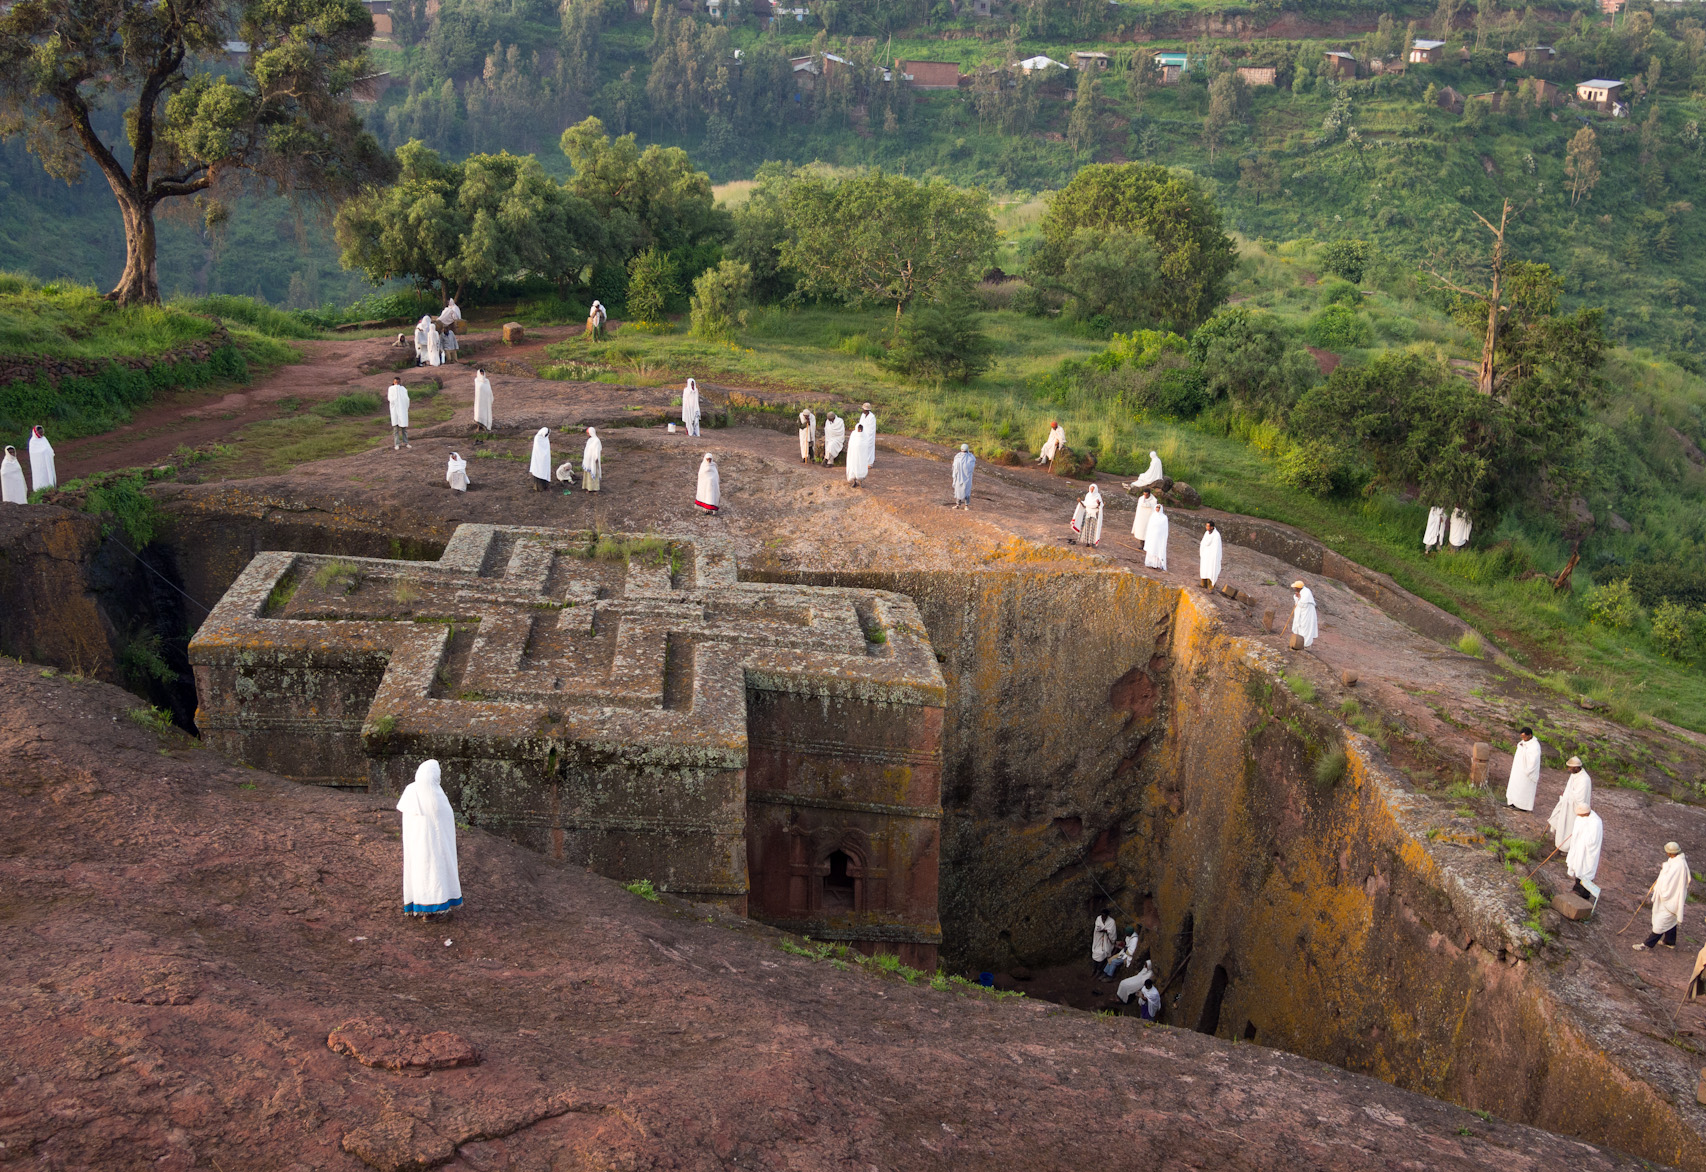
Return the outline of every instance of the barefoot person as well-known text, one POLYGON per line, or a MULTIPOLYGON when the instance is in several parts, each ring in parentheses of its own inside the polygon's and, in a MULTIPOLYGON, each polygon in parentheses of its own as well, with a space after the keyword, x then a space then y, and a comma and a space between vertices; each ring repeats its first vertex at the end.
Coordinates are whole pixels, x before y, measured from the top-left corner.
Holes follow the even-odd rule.
POLYGON ((31 468, 31 486, 33 491, 39 491, 45 488, 57 487, 56 463, 54 450, 46 437, 42 426, 38 424, 33 427, 28 446, 31 468))
POLYGON ((550 488, 552 472, 551 453, 548 427, 540 427, 533 440, 529 469, 535 491, 545 491, 550 488))
POLYGON ((1515 747, 1506 796, 1509 808, 1532 812, 1534 806, 1541 766, 1541 745, 1535 737, 1531 728, 1525 726, 1521 730, 1518 743, 1515 747))
POLYGON ((407 388, 401 383, 400 378, 395 378, 387 391, 387 398, 390 420, 393 432, 393 451, 412 446, 409 442, 408 432, 409 422, 409 396, 407 388))
POLYGON ((695 501, 696 506, 708 514, 716 514, 720 508, 720 477, 718 467, 712 454, 706 453, 703 458, 698 473, 695 501))
POLYGON ((413 916, 431 915, 448 911, 463 904, 458 872, 455 815, 441 787, 440 765, 436 760, 425 760, 417 769, 414 782, 405 788, 396 808, 402 813, 403 879, 404 913, 413 916))
POLYGON ((952 474, 955 508, 968 510, 975 470, 975 458, 967 444, 962 444, 952 463, 952 474))
POLYGON ((582 478, 585 491, 597 493, 601 490, 602 467, 601 463, 602 449, 602 441, 596 434, 596 428, 589 426, 586 430, 587 440, 583 451, 582 478))
POLYGON ((488 432, 493 429, 493 409, 494 401, 492 384, 482 368, 477 368, 474 384, 474 416, 477 427, 488 432))
POLYGON ((1210 589, 1217 583, 1221 570, 1223 548, 1221 535, 1213 522, 1209 521, 1204 524, 1204 534, 1199 547, 1199 576, 1202 586, 1206 589, 1210 589))
POLYGON ((4 456, 0 460, 0 502, 18 504, 28 504, 28 493, 21 465, 17 458, 16 448, 8 444, 4 450, 4 456))
POLYGON ((1305 648, 1310 647, 1318 636, 1319 630, 1316 603, 1312 592, 1301 579, 1291 583, 1294 595, 1294 611, 1290 628, 1291 633, 1301 637, 1305 648))
POLYGON ((1632 946, 1637 951, 1652 950, 1661 943, 1674 949, 1678 931, 1684 915, 1690 876, 1688 864, 1679 844, 1673 841, 1666 844, 1664 848, 1667 858, 1650 892, 1652 905, 1651 932, 1646 941, 1632 946))

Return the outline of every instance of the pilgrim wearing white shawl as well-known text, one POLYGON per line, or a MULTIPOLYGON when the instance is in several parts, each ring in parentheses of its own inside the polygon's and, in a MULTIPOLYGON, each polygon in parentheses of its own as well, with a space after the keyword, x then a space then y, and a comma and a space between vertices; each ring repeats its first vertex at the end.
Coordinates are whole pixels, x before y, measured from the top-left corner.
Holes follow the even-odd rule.
POLYGON ((861 481, 867 476, 869 469, 868 447, 865 436, 863 422, 856 426, 848 446, 846 466, 846 478, 854 487, 859 487, 861 481))
POLYGON ((1103 970, 1104 976, 1111 978, 1116 969, 1123 966, 1129 968, 1136 958, 1139 937, 1136 931, 1132 930, 1120 945, 1119 950, 1109 956, 1103 970))
POLYGON ((1302 638, 1304 647, 1309 648, 1318 636, 1319 630, 1316 604, 1312 591, 1299 579, 1292 584, 1295 599, 1293 616, 1290 629, 1292 633, 1302 638))
MULTIPOLYGON (((1073 534, 1078 535, 1082 533, 1087 507, 1084 495, 1076 499, 1074 512, 1070 522, 1070 527, 1073 534)), ((1069 538, 1069 541, 1075 542, 1077 537, 1069 538)))
POLYGON ((1210 588, 1217 583, 1221 570, 1223 548, 1221 535, 1212 521, 1205 523, 1205 532, 1199 547, 1199 577, 1205 588, 1210 588))
POLYGON ((832 411, 828 415, 824 430, 825 448, 825 465, 832 465, 845 448, 846 436, 846 422, 832 411))
POLYGON ((439 316, 439 322, 443 327, 448 328, 463 320, 460 310, 453 298, 447 300, 446 306, 439 316))
POLYGON ((1145 566, 1165 571, 1167 567, 1168 541, 1170 522, 1160 503, 1156 502, 1149 520, 1144 538, 1145 566))
POLYGON ((467 463, 458 453, 453 452, 449 459, 446 480, 455 491, 466 492, 470 482, 467 473, 467 463))
POLYGON ((590 307, 586 322, 585 331, 594 340, 603 340, 605 336, 604 324, 607 319, 607 314, 600 301, 595 300, 590 307))
POLYGON ((695 378, 689 378, 684 389, 682 399, 682 415, 687 434, 696 437, 700 435, 701 411, 700 397, 695 378))
POLYGON ((695 504, 707 513, 715 514, 720 509, 720 479, 719 472, 715 459, 710 453, 706 453, 703 458, 698 473, 695 504))
POLYGON ((454 813, 442 788, 439 762, 427 760, 418 767, 414 782, 405 788, 396 807, 402 814, 403 876, 403 900, 405 914, 424 915, 445 912, 463 903, 459 881, 454 813))
POLYGON ((1574 809, 1578 803, 1592 806, 1592 784, 1590 775, 1583 768, 1579 758, 1572 756, 1567 763, 1569 771, 1563 791, 1547 821, 1554 835, 1555 846, 1559 851, 1567 848, 1575 819, 1574 809))
POLYGON ((1524 727, 1514 751, 1506 795, 1507 805, 1513 808, 1529 811, 1533 811, 1541 766, 1542 748, 1529 727, 1524 727))
POLYGON ((968 509, 975 470, 975 458, 967 444, 962 444, 952 463, 952 474, 955 508, 968 509))
POLYGON ((1064 430, 1058 421, 1051 421, 1049 434, 1041 448, 1036 463, 1041 464, 1049 464, 1065 444, 1064 430))
POLYGON ((1472 523, 1469 517, 1460 509, 1454 508, 1450 518, 1449 529, 1449 542, 1455 548, 1462 548, 1468 543, 1472 527, 1472 523))
POLYGON ((1668 857, 1651 889, 1652 913, 1651 921, 1652 931, 1645 943, 1633 946, 1638 951, 1654 948, 1661 941, 1674 949, 1678 930, 1684 917, 1691 871, 1678 843, 1670 842, 1664 848, 1668 857))
POLYGON ((555 473, 556 480, 571 487, 575 484, 575 473, 572 458, 568 458, 557 466, 555 473))
POLYGON ((1425 551, 1431 551, 1441 545, 1445 538, 1446 519, 1444 509, 1438 505, 1430 508, 1423 540, 1425 551))
POLYGON ((414 340, 417 365, 425 365, 428 343, 428 334, 432 329, 432 319, 430 315, 423 315, 414 330, 414 340))
POLYGON ((408 439, 409 415, 409 396, 407 388, 402 384, 399 378, 395 378, 387 391, 387 400, 390 420, 393 431, 394 451, 406 446, 412 447, 408 439))
POLYGON ((587 440, 584 448, 582 468, 583 486, 587 492, 600 492, 602 469, 601 464, 602 442, 596 434, 595 428, 589 426, 586 430, 587 440))
POLYGON ((798 435, 802 462, 811 462, 816 438, 816 421, 815 414, 808 409, 800 412, 798 418, 798 435))
POLYGON ((35 425, 28 446, 31 468, 31 489, 35 491, 57 486, 56 463, 54 450, 45 435, 42 425, 35 425))
POLYGON ((1566 858, 1567 875, 1576 881, 1574 893, 1591 900, 1593 894, 1582 887, 1583 882, 1592 883, 1597 873, 1603 839, 1604 828, 1602 819, 1585 804, 1578 804, 1575 810, 1576 818, 1566 858))
POLYGON ((1134 976, 1123 979, 1116 988, 1116 994, 1122 1003, 1129 1003, 1132 997, 1140 992, 1146 982, 1153 981, 1153 971, 1151 963, 1147 962, 1134 976))
POLYGON ((1105 909, 1094 919, 1092 938, 1092 959, 1097 965, 1104 963, 1116 950, 1117 930, 1115 920, 1111 909, 1105 909))
POLYGON ((429 322, 426 335, 426 349, 425 364, 431 366, 439 366, 444 364, 443 340, 436 326, 429 322))
POLYGON ((1146 490, 1138 499, 1132 532, 1141 546, 1146 541, 1149 521, 1157 507, 1156 498, 1146 490))
POLYGON ((478 426, 489 432, 493 427, 493 392, 492 385, 482 368, 477 370, 474 386, 474 417, 478 426))
POLYGON ((865 452, 864 461, 867 470, 874 461, 876 446, 877 422, 870 403, 866 402, 862 406, 862 414, 859 421, 863 431, 863 439, 865 452))
POLYGON ((552 474, 551 451, 548 427, 540 427, 533 440, 530 462, 530 473, 534 480, 534 487, 537 492, 549 489, 552 474))
POLYGON ((1087 546, 1096 547, 1100 541, 1104 509, 1104 503, 1098 486, 1091 484, 1084 497, 1083 541, 1087 546))
POLYGON ((1146 488, 1153 484, 1158 484, 1162 482, 1163 476, 1162 464, 1157 452, 1151 449, 1149 466, 1144 473, 1140 475, 1134 483, 1134 487, 1146 488))
POLYGON ((0 462, 0 503, 28 504, 28 493, 22 468, 17 458, 15 446, 7 445, 4 450, 4 455, 0 462))

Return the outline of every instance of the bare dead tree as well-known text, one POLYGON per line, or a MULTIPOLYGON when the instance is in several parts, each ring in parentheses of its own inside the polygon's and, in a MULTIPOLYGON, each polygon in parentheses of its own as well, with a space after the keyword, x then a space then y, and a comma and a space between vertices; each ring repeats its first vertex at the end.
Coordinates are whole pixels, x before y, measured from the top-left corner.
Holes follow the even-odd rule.
POLYGON ((1481 393, 1491 396, 1495 389, 1495 359, 1502 307, 1506 231, 1513 207, 1508 199, 1503 202, 1500 224, 1496 227, 1478 212, 1471 212, 1493 236, 1490 288, 1480 289, 1461 285, 1431 266, 1424 269, 1436 281, 1439 288, 1482 303, 1487 307, 1487 320, 1477 386, 1481 393))

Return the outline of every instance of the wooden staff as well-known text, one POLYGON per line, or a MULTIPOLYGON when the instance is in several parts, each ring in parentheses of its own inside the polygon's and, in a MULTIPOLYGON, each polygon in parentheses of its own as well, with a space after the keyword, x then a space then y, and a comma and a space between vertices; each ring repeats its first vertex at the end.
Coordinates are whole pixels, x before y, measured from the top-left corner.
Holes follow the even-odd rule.
POLYGON ((1525 877, 1525 881, 1532 878, 1547 862, 1558 853, 1561 848, 1555 847, 1551 853, 1525 877))
POLYGON ((1641 898, 1628 921, 1624 926, 1616 935, 1622 936, 1632 924, 1644 904, 1656 885, 1656 878, 1654 883, 1650 886, 1641 898))

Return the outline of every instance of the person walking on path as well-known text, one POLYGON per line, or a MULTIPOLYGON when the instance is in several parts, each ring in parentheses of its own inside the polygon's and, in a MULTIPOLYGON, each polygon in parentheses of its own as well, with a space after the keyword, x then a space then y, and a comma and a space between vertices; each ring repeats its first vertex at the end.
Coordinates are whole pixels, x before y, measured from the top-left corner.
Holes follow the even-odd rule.
POLYGON ((396 807, 402 815, 403 879, 404 913, 413 916, 426 916, 450 911, 464 903, 459 881, 455 817, 441 784, 441 768, 436 760, 425 760, 417 769, 414 782, 405 788, 396 807))
POLYGON ((1316 603, 1312 592, 1301 579, 1292 583, 1295 601, 1292 621, 1290 631, 1302 639, 1304 648, 1309 648, 1318 636, 1319 630, 1316 603))
POLYGON ((1687 862, 1679 844, 1673 841, 1666 844, 1664 848, 1667 858, 1650 892, 1652 906, 1651 933, 1644 942, 1633 945, 1635 951, 1652 950, 1662 943, 1667 947, 1675 949, 1677 934, 1684 915, 1691 876, 1687 862))
POLYGON ((1566 764, 1569 771, 1564 787, 1547 822, 1554 833, 1555 848, 1560 851, 1567 849, 1573 827, 1575 807, 1578 803, 1592 805, 1592 782, 1579 757, 1572 756, 1566 764))
POLYGON ((412 447, 408 438, 409 416, 409 392, 398 377, 394 379, 387 392, 389 415, 393 433, 393 447, 394 451, 412 447))

